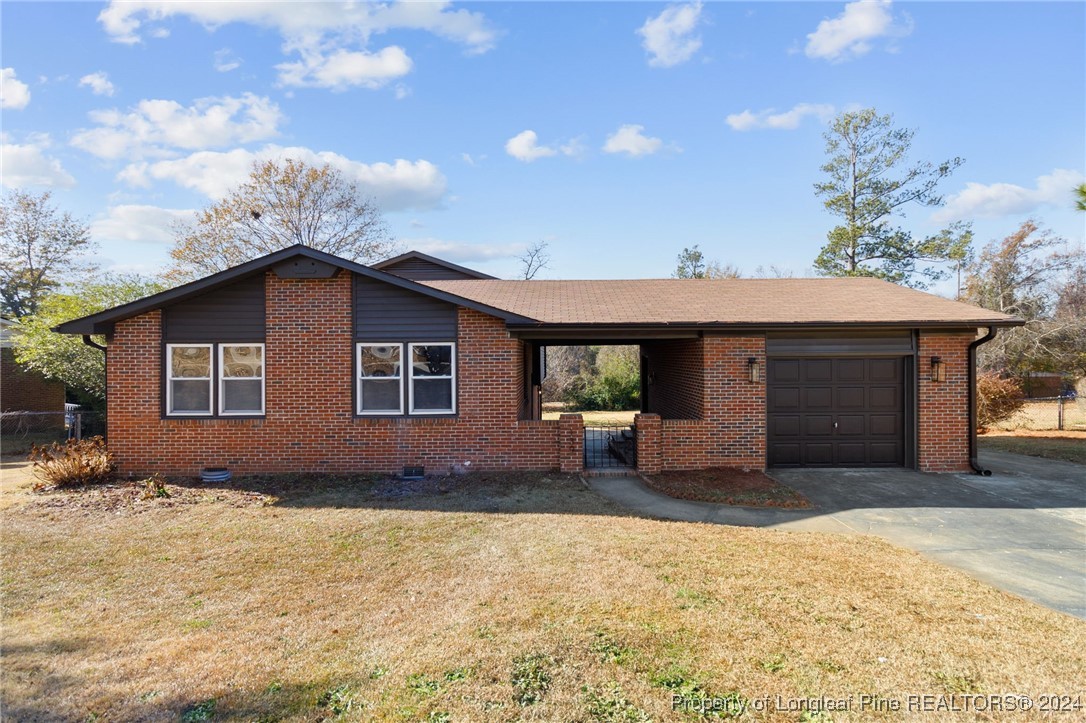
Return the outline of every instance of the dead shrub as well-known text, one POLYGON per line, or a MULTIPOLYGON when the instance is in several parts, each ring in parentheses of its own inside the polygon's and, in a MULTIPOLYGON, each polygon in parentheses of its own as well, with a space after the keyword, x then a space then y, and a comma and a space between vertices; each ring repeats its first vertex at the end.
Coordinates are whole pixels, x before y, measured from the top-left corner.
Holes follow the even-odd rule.
POLYGON ((103 483, 109 481, 115 469, 114 457, 107 447, 103 437, 96 436, 79 441, 70 440, 65 444, 52 443, 46 446, 33 445, 29 458, 33 465, 33 473, 39 479, 34 485, 34 490, 61 488, 103 483))
POLYGON ((1004 377, 992 372, 983 372, 977 375, 977 430, 983 432, 993 425, 1010 418, 1022 408, 1025 402, 1021 386, 1018 380, 1004 377))

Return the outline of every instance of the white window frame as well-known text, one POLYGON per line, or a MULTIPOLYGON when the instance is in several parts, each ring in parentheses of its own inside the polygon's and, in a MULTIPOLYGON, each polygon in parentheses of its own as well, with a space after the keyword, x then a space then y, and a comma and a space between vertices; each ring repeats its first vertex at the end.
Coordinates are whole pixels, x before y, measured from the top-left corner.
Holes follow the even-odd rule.
POLYGON ((456 343, 451 341, 426 342, 408 343, 406 364, 409 371, 407 377, 410 415, 440 415, 455 414, 457 405, 457 354, 456 343), (451 372, 449 376, 420 376, 419 379, 451 379, 451 408, 440 410, 416 410, 414 406, 414 382, 416 378, 414 372, 414 348, 422 346, 450 346, 451 372))
POLYGON ((166 416, 214 416, 214 392, 215 362, 214 345, 209 343, 179 343, 166 345, 166 416), (172 373, 172 352, 173 348, 208 348, 209 377, 174 377, 172 373), (175 380, 186 381, 206 381, 208 389, 208 406, 207 411, 198 411, 190 410, 174 411, 172 387, 175 380))
POLYGON ((405 351, 403 342, 357 342, 355 359, 356 369, 356 415, 361 416, 381 416, 404 415, 404 381, 405 351), (380 346, 395 347, 400 350, 400 371, 396 379, 399 392, 398 397, 399 402, 397 410, 363 410, 363 379, 392 379, 388 377, 363 377, 362 371, 362 348, 376 347, 380 346))
POLYGON ((213 371, 217 373, 218 383, 218 402, 217 407, 219 416, 246 416, 253 417, 265 415, 266 403, 266 360, 265 343, 230 342, 230 343, 217 343, 217 368, 213 371), (224 350, 228 347, 260 347, 261 388, 260 411, 249 410, 245 411, 226 411, 225 406, 225 384, 230 380, 247 380, 252 381, 254 377, 226 377, 224 371, 224 350))

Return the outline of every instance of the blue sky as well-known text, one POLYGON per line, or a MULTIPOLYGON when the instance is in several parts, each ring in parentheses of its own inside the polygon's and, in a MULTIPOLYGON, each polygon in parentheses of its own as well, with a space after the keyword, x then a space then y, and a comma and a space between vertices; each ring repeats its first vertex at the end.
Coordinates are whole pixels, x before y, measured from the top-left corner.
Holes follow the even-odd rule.
POLYGON ((967 161, 941 188, 949 202, 943 210, 912 209, 903 224, 917 233, 930 233, 952 219, 973 221, 979 243, 1005 236, 1031 215, 1076 245, 1086 237, 1083 215, 1074 213, 1071 190, 1086 172, 1086 5, 1079 3, 907 3, 875 0, 851 3, 417 3, 381 5, 254 2, 2 3, 3 185, 54 192, 57 204, 90 222, 105 267, 151 272, 166 264, 171 221, 187 217, 243 178, 253 159, 287 155, 331 162, 380 201, 393 234, 405 245, 501 276, 516 275, 515 254, 539 239, 550 243, 548 278, 626 278, 668 276, 682 247, 698 244, 707 255, 751 273, 761 264, 806 274, 834 221, 811 190, 824 158, 822 133, 835 112, 870 105, 916 131, 913 158, 936 161, 959 155, 967 161))

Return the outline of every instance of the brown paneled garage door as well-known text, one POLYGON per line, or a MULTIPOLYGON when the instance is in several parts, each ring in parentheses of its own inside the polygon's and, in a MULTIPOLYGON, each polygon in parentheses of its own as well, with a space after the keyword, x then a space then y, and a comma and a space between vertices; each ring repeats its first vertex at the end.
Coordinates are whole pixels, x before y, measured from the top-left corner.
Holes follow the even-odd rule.
POLYGON ((768 461, 770 466, 904 466, 905 438, 904 358, 850 358, 769 358, 768 363, 768 461))

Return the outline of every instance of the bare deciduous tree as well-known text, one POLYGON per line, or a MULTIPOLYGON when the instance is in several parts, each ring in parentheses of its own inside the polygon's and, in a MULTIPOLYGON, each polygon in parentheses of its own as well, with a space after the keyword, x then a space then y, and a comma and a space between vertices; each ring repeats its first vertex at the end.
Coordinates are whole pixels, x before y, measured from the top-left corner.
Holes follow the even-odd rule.
POLYGON ((184 281, 214 273, 267 253, 299 243, 348 259, 365 263, 389 256, 397 248, 389 236, 380 211, 373 199, 365 197, 357 185, 344 177, 341 172, 328 164, 318 167, 288 158, 253 163, 249 178, 225 198, 200 212, 192 224, 178 226, 171 254, 174 264, 167 274, 172 281, 184 281))
POLYGON ((521 256, 517 257, 521 265, 520 274, 520 278, 527 280, 532 280, 541 269, 548 268, 551 258, 548 252, 548 242, 540 240, 530 245, 521 256))

